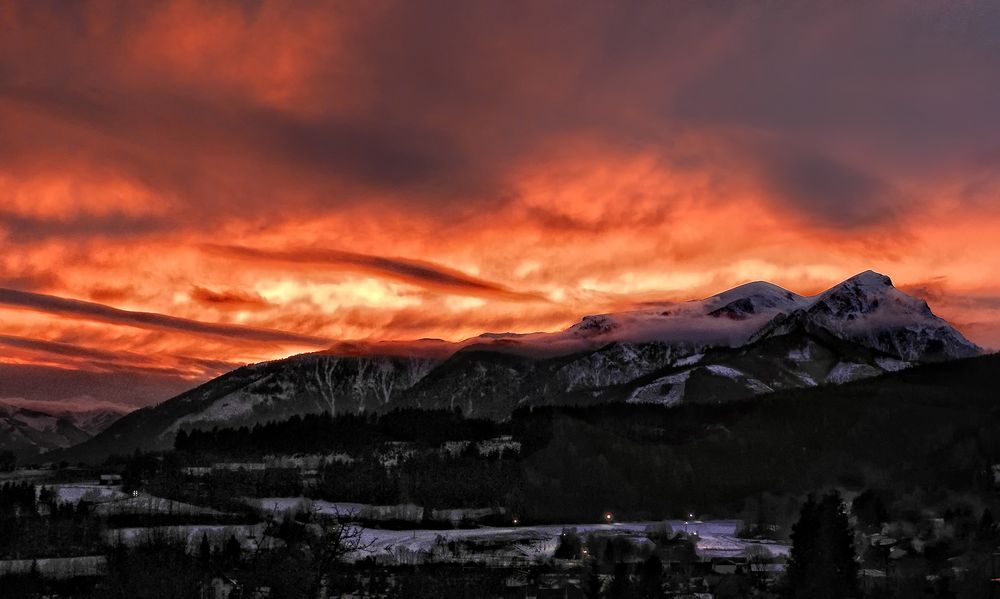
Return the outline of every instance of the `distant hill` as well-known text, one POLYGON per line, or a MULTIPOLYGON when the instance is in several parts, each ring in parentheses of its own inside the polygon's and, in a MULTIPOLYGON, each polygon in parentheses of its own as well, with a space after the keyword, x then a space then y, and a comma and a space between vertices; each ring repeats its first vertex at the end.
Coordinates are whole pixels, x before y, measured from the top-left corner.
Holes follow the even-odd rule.
POLYGON ((78 444, 103 431, 121 416, 120 412, 108 410, 92 410, 80 412, 61 412, 54 414, 0 403, 0 450, 10 450, 23 459, 33 459, 45 452, 78 444))

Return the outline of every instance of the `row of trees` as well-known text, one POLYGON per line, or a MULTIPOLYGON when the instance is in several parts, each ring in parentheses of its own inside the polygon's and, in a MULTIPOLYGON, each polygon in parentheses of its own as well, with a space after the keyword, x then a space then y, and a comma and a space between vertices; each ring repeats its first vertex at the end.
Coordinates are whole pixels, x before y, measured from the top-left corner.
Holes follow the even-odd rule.
POLYGON ((4 450, 0 452, 0 472, 9 472, 14 470, 17 464, 17 457, 12 450, 4 450))
POLYGON ((484 440, 506 433, 507 426, 490 420, 463 418, 460 411, 408 409, 381 414, 340 414, 332 417, 330 413, 295 415, 286 420, 247 427, 231 428, 215 428, 208 430, 179 431, 175 439, 175 449, 196 456, 213 456, 248 457, 272 454, 325 453, 340 451, 357 452, 369 450, 387 442, 398 441, 433 447, 448 441, 461 440, 484 440))
POLYGON ((415 503, 426 508, 470 508, 496 506, 511 506, 517 502, 520 481, 519 462, 516 456, 506 456, 501 453, 483 456, 473 451, 457 456, 443 456, 435 452, 413 456, 393 466, 386 466, 370 456, 347 463, 333 462, 321 468, 318 486, 309 493, 316 498, 339 501, 381 504, 415 503))

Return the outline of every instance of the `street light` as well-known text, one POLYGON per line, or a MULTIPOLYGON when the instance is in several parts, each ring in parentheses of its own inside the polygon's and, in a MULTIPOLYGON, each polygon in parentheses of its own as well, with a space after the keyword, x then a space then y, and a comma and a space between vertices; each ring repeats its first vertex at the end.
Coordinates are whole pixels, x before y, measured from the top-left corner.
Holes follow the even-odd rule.
POLYGON ((605 512, 604 517, 605 521, 609 523, 612 522, 613 518, 613 514, 610 512, 605 512))

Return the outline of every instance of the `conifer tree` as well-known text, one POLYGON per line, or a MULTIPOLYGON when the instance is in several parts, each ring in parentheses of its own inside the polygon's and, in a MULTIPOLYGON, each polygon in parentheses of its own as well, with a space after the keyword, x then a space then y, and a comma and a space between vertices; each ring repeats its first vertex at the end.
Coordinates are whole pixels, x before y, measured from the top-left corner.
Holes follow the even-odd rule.
POLYGON ((663 565, 661 559, 654 554, 649 557, 642 565, 639 575, 639 596, 643 599, 660 599, 663 595, 662 587, 663 583, 663 565))
POLYGON ((858 570, 853 543, 853 534, 839 493, 832 491, 817 501, 813 495, 809 496, 802 508, 799 520, 793 527, 792 538, 793 543, 787 573, 787 596, 796 599, 846 599, 858 596, 858 570))

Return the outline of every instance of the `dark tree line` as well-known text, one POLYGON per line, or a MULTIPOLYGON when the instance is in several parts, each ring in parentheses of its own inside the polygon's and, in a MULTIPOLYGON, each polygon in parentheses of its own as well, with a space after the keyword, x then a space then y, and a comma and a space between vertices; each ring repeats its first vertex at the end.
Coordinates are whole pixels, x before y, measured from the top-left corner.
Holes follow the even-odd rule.
POLYGON ((13 451, 8 450, 0 451, 0 472, 6 472, 13 471, 17 464, 17 458, 13 451))
POLYGON ((430 410, 396 410, 385 414, 345 414, 333 416, 327 413, 319 414, 296 415, 286 420, 247 427, 184 431, 180 431, 175 438, 175 450, 200 455, 255 456, 278 453, 285 454, 330 452, 369 449, 390 441, 410 442, 432 447, 453 440, 485 440, 505 433, 506 426, 490 420, 463 418, 460 411, 430 410))
POLYGON ((395 466, 385 466, 376 459, 365 457, 348 463, 334 462, 321 468, 318 486, 308 492, 312 497, 336 501, 382 504, 414 503, 427 508, 448 508, 509 506, 519 499, 520 468, 517 456, 500 453, 482 455, 473 446, 458 456, 445 456, 434 453, 412 456, 395 466))

